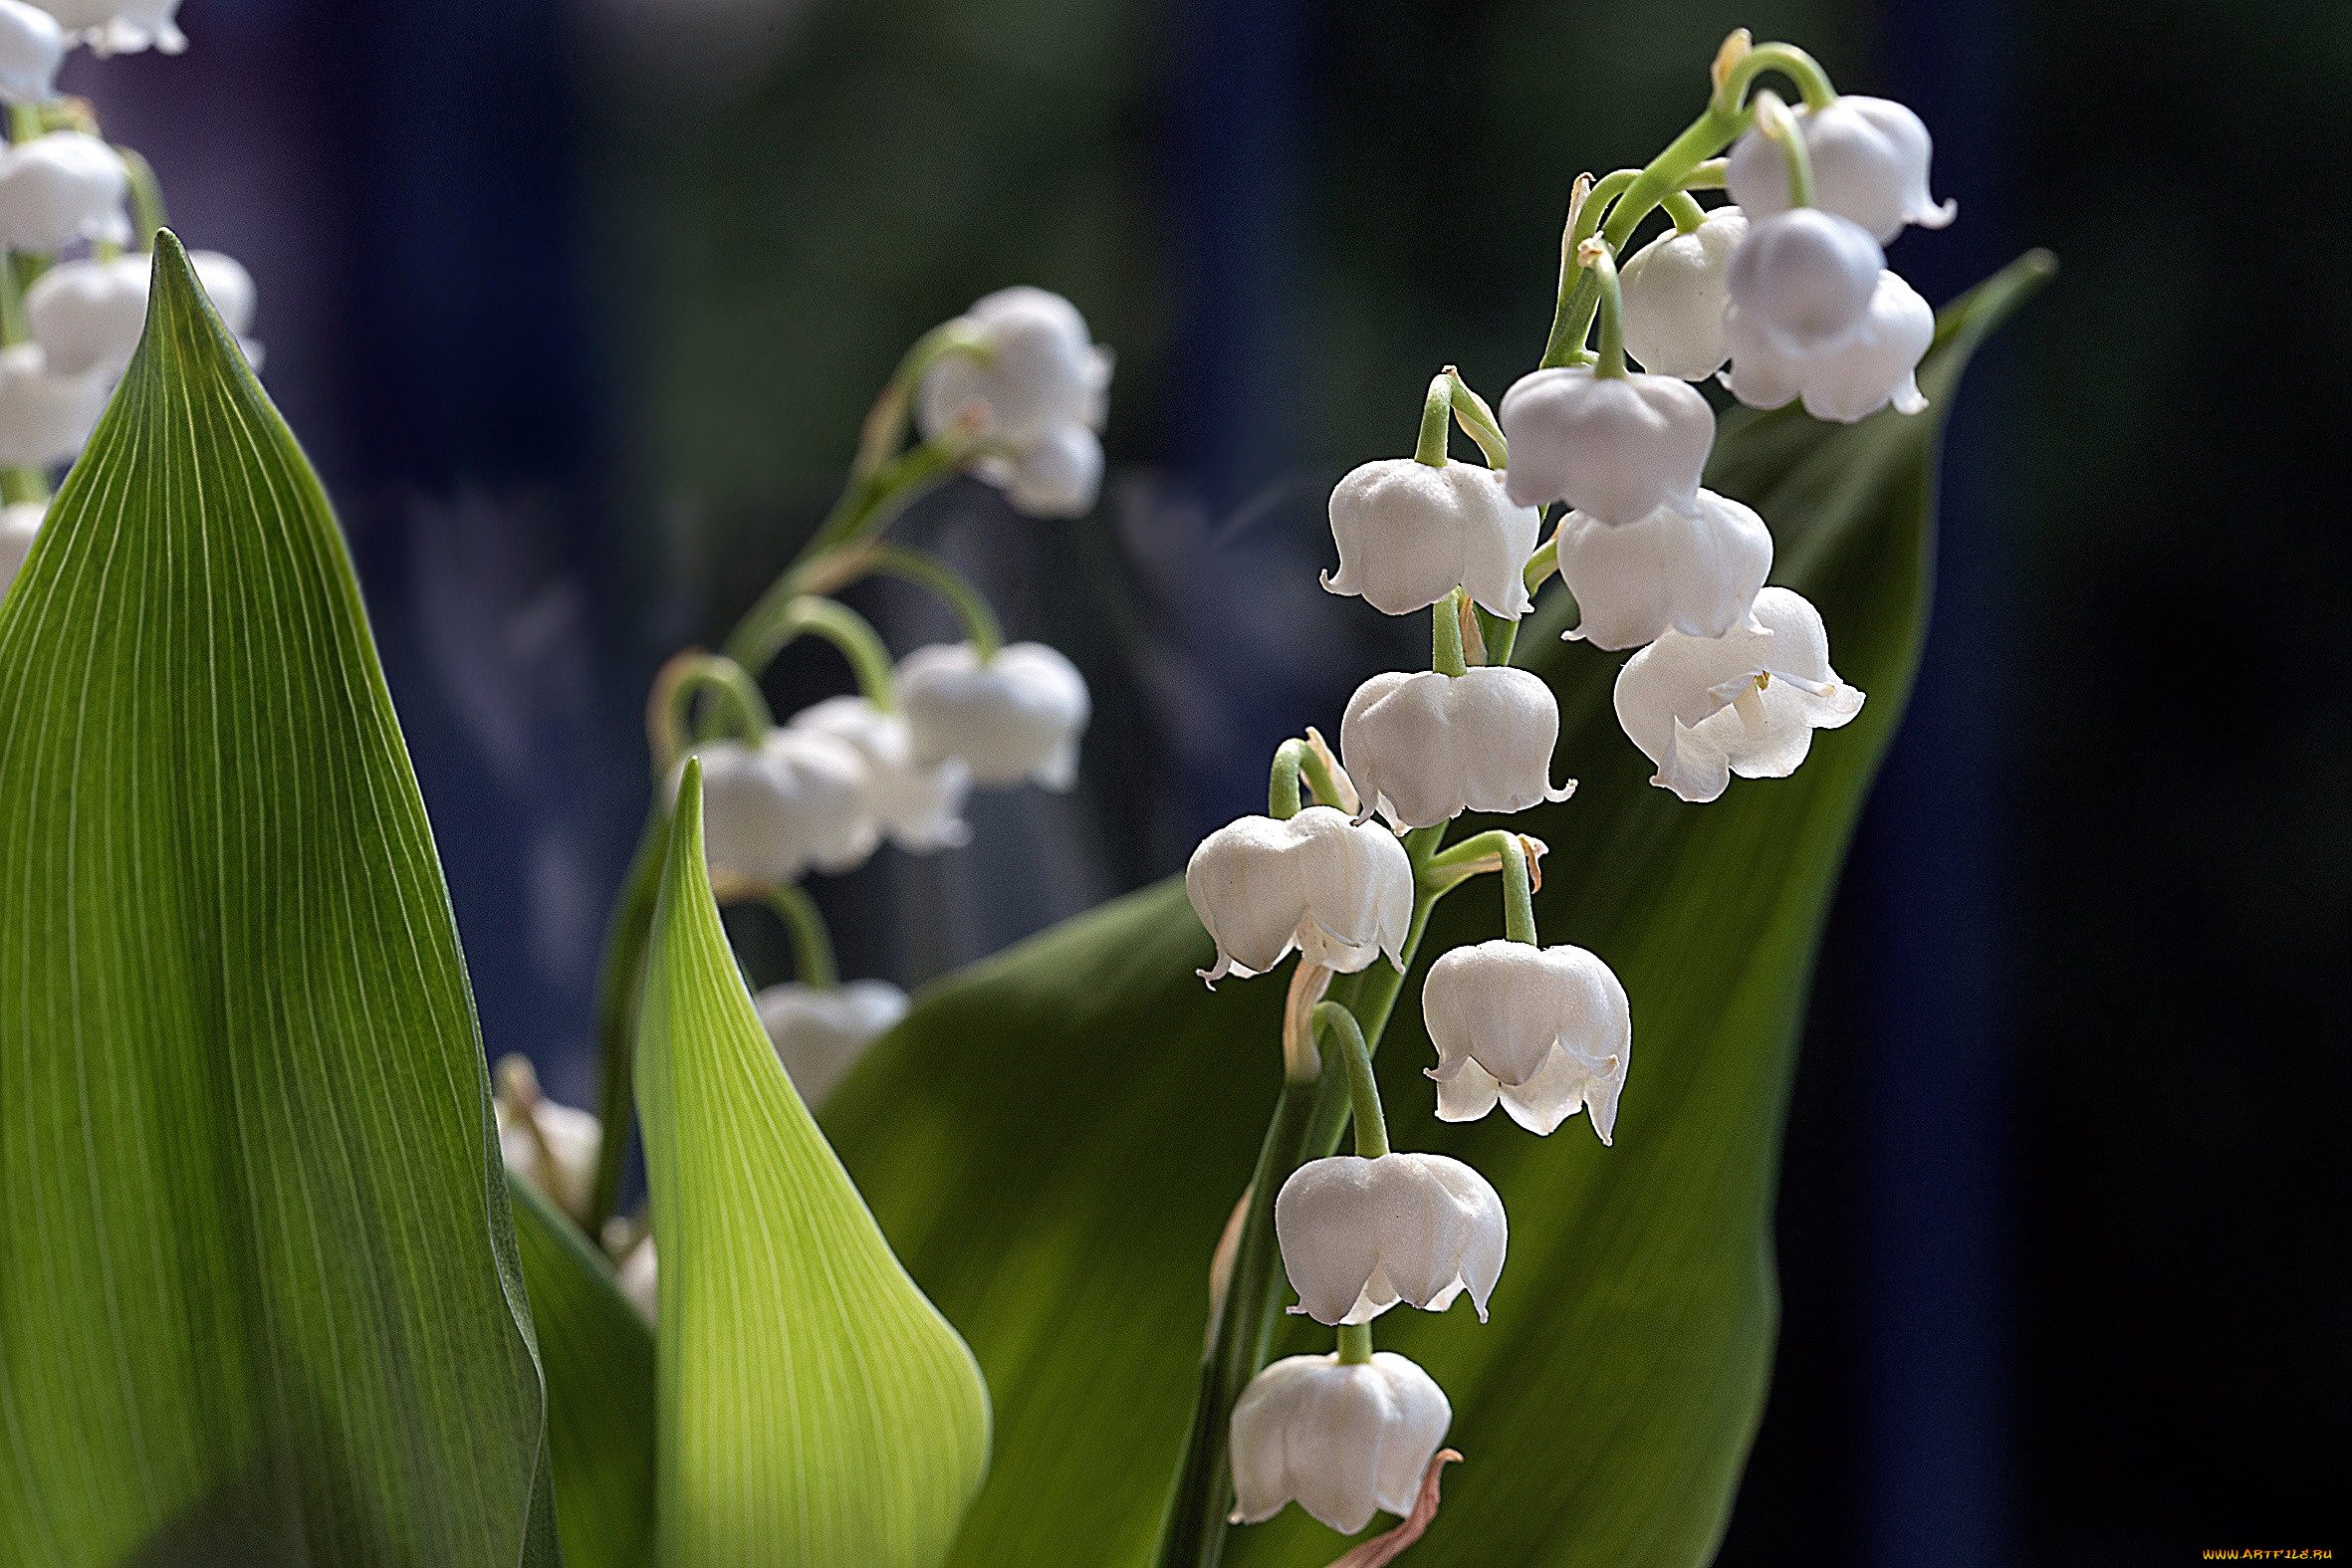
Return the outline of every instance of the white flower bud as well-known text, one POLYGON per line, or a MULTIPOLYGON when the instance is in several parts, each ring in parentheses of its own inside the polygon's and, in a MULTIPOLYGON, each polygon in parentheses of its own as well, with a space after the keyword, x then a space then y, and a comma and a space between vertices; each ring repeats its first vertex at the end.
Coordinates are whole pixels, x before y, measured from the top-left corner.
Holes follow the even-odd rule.
POLYGON ((37 104, 56 97, 55 77, 67 48, 62 29, 54 16, 21 0, 0 0, 0 101, 9 104, 37 104))
POLYGON ((915 420, 925 437, 939 437, 970 417, 977 438, 1019 450, 1066 423, 1100 428, 1112 364, 1110 350, 1092 343, 1083 317, 1061 296, 1027 286, 995 292, 976 303, 961 320, 980 339, 978 351, 947 353, 926 370, 915 399, 915 420))
POLYGON ((1570 513, 1558 532, 1558 567, 1580 610, 1580 623, 1564 636, 1610 650, 1637 647, 1673 629, 1698 637, 1717 637, 1747 622, 1753 600, 1768 575, 1773 556, 1772 538, 1760 517, 1743 504, 1701 488, 1697 512, 1688 515, 1663 507, 1637 523, 1614 525, 1581 513, 1570 513))
POLYGON ((1547 685, 1530 671, 1507 667, 1475 667, 1459 678, 1432 671, 1375 674, 1355 691, 1343 715, 1341 741, 1345 769, 1366 801, 1398 829, 1432 826, 1468 810, 1509 814, 1542 801, 1564 800, 1574 787, 1551 788, 1548 775, 1559 726, 1557 703, 1547 685))
POLYGON ((60 130, 44 134, 0 150, 0 244, 12 249, 41 252, 57 251, 81 239, 118 244, 128 243, 131 229, 124 209, 128 181, 119 157, 104 140, 81 132, 60 130))
POLYGON ((1358 824, 1333 807, 1309 806, 1288 820, 1247 815, 1207 836, 1191 857, 1186 873, 1187 896, 1218 949, 1216 966, 1201 975, 1212 984, 1231 972, 1246 978, 1270 972, 1295 946, 1304 961, 1348 974, 1364 969, 1384 953, 1399 969, 1415 898, 1411 860, 1393 833, 1375 824, 1358 824))
POLYGON ((0 348, 0 466, 48 467, 77 457, 104 411, 111 391, 107 379, 101 374, 60 375, 50 372, 38 343, 23 343, 0 348))
POLYGON ((46 515, 46 505, 39 503, 17 503, 0 510, 0 595, 4 595, 23 565, 46 515))
POLYGON ((1406 457, 1362 464, 1342 478, 1329 499, 1329 519, 1340 561, 1338 571, 1321 577, 1326 590, 1359 595, 1385 614, 1402 615, 1431 606, 1459 586, 1493 614, 1515 620, 1532 607, 1523 574, 1540 528, 1539 510, 1511 501, 1502 474, 1475 464, 1450 462, 1439 468, 1406 457))
POLYGON ((1501 1198, 1471 1166, 1439 1154, 1393 1153, 1377 1157, 1337 1156, 1310 1161, 1294 1172, 1277 1196, 1276 1226, 1286 1269, 1301 1303, 1291 1310, 1327 1324, 1366 1323, 1400 1301, 1425 1310, 1444 1311, 1466 1290, 1482 1322, 1505 1261, 1509 1232, 1501 1198))
POLYGON ((1010 505, 1027 516, 1043 519, 1082 518, 1093 509, 1100 493, 1105 457, 1099 437, 1085 424, 1071 422, 1058 425, 1025 446, 1011 459, 989 456, 975 463, 974 472, 1003 490, 1010 505))
POLYGON ((1375 1352, 1368 1363, 1346 1364, 1333 1355, 1290 1357, 1272 1364, 1255 1377, 1235 1404, 1229 1431, 1236 1503, 1233 1523, 1256 1523, 1271 1518, 1293 1499, 1323 1525, 1349 1535, 1364 1528, 1378 1509, 1403 1517, 1411 1512, 1425 1470, 1451 1424, 1452 1410, 1443 1392, 1418 1365, 1392 1352, 1375 1352))
POLYGON ((654 1237, 645 1234, 617 1265, 615 1282, 620 1292, 650 1320, 658 1317, 658 1260, 654 1237))
MULTIPOLYGON (((127 365, 144 331, 152 260, 145 254, 129 253, 110 259, 89 258, 64 262, 49 269, 25 294, 25 311, 33 338, 43 346, 50 368, 64 374, 99 369, 111 378, 118 377, 127 365)), ((257 293, 249 273, 236 260, 216 251, 192 252, 189 259, 228 332, 241 338, 251 329, 257 293)), ((258 345, 244 343, 248 358, 258 358, 258 345)))
POLYGON ((783 1064, 805 1103, 814 1111, 872 1044, 897 1023, 908 1011, 908 998, 896 987, 880 980, 864 980, 823 989, 792 983, 765 988, 755 997, 756 1009, 783 1064))
POLYGON ((1832 352, 1849 341, 1864 321, 1884 263, 1884 253, 1872 236, 1851 222, 1814 206, 1756 219, 1727 267, 1729 304, 1776 352, 1791 358, 1832 352))
POLYGON ((1082 676, 1059 651, 1038 643, 1009 644, 984 665, 969 642, 921 647, 908 654, 895 671, 898 696, 908 721, 915 760, 928 766, 959 758, 967 766, 973 784, 1006 787, 1030 780, 1051 790, 1067 790, 1075 783, 1078 743, 1090 718, 1090 698, 1082 676))
POLYGON ((544 1098, 529 1059, 518 1054, 505 1057, 498 1064, 494 1106, 504 1164, 577 1221, 588 1215, 601 1147, 601 1127, 596 1115, 544 1098))
MULTIPOLYGON (((1907 223, 1933 229, 1945 228, 1957 215, 1957 202, 1935 203, 1930 190, 1931 136, 1918 115, 1902 104, 1871 97, 1841 96, 1823 110, 1796 109, 1792 119, 1802 134, 1811 166, 1816 205, 1860 225, 1882 244, 1891 242, 1907 223)), ((1727 186, 1732 199, 1758 217, 1788 209, 1787 156, 1760 130, 1751 130, 1736 143, 1728 157, 1727 186)))
POLYGON ((802 730, 776 729, 756 749, 734 740, 713 741, 693 749, 702 764, 707 857, 711 867, 758 885, 794 882, 812 868, 841 872, 864 860, 876 843, 876 831, 863 806, 867 771, 856 749, 834 736, 802 730))
POLYGON ((1523 377, 1506 394, 1499 413, 1514 459, 1506 477, 1512 501, 1529 507, 1559 501, 1612 522, 1632 524, 1664 505, 1686 512, 1695 509, 1698 483, 1715 436, 1715 416, 1703 396, 1685 381, 1654 373, 1598 378, 1588 366, 1541 369, 1523 377))
POLYGON ((1624 337, 1627 350, 1648 371, 1694 381, 1704 380, 1722 367, 1728 354, 1724 335, 1728 265, 1750 222, 1739 206, 1724 206, 1709 213, 1699 229, 1687 235, 1670 229, 1635 254, 1620 269, 1624 337))
POLYGON ((1630 1057, 1630 1006, 1624 989, 1608 966, 1585 949, 1565 945, 1543 949, 1525 943, 1498 940, 1451 950, 1434 963, 1422 989, 1425 1022, 1439 1055, 1439 1066, 1426 1071, 1438 1084, 1438 1116, 1452 1122, 1478 1120, 1500 1103, 1515 1122, 1539 1135, 1547 1135, 1579 1109, 1589 1109, 1594 1132, 1609 1145, 1630 1057))
POLYGON ((166 55, 184 52, 186 40, 174 21, 181 0, 35 0, 42 9, 52 14, 66 31, 101 55, 141 52, 151 47, 166 55))
POLYGON ((1808 755, 1812 730, 1843 727, 1862 709, 1865 694, 1842 683, 1829 664, 1826 630, 1815 606, 1787 587, 1768 587, 1758 593, 1752 614, 1763 630, 1737 629, 1720 638, 1702 640, 1671 631, 1629 659, 1615 685, 1615 707, 1625 733, 1658 767, 1652 783, 1692 802, 1719 798, 1733 774, 1749 779, 1788 777, 1808 755))
POLYGON ((902 715, 884 713, 862 696, 844 696, 823 700, 791 719, 790 728, 834 736, 857 750, 866 765, 863 807, 875 826, 903 850, 919 853, 965 844, 971 833, 961 814, 970 789, 969 770, 957 759, 926 765, 915 760, 910 726, 902 715))

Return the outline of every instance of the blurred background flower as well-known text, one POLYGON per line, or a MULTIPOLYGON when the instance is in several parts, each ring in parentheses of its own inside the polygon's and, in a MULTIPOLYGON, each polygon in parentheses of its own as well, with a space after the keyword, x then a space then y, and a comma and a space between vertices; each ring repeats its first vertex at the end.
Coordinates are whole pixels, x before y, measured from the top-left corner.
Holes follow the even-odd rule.
MULTIPOLYGON (((2306 197, 2289 213, 2247 199, 2337 140, 2352 11, 2331 0, 2221 8, 2190 0, 1775 0, 1741 10, 1695 0, 185 0, 185 57, 72 58, 63 80, 158 166, 183 236, 240 257, 259 282, 269 383, 327 478, 351 534, 450 878, 492 1053, 528 1051, 557 1099, 588 1099, 589 1001, 601 924, 649 791, 639 705, 662 656, 725 631, 831 500, 866 402, 915 335, 1010 282, 1065 293, 1120 357, 1107 498, 1089 522, 1033 523, 975 482, 925 501, 906 529, 984 582, 1010 631, 1069 651, 1096 697, 1077 792, 976 795, 970 846, 816 883, 852 972, 912 985, 1180 865, 1199 834, 1261 798, 1267 752, 1305 718, 1332 732, 1348 692, 1412 631, 1317 590, 1327 487, 1348 466, 1410 450, 1422 386, 1447 361, 1497 395, 1540 348, 1569 179, 1645 155, 1690 115, 1715 42, 1734 24, 1806 41, 1844 86, 1913 104, 1937 134, 1937 180, 1968 221, 1894 246, 1892 260, 1938 304, 2030 242, 2054 247, 2067 272, 1973 373, 1950 437, 1940 605, 1921 688, 1839 898, 1796 1091, 1780 1220, 1785 1321, 1778 1377, 1724 1563, 2138 1565, 2207 1546, 2340 1542, 2347 1346, 2319 1235, 2341 1232, 2333 1125, 2344 1032, 2331 975, 2352 920, 2352 836, 2338 630, 2347 535, 2325 508, 2347 414, 2344 204, 2306 197), (2260 260, 2243 281, 2220 266, 2216 228, 2260 260)), ((898 651, 958 630, 913 592, 875 582, 854 595, 898 651)), ((781 713, 848 687, 817 653, 779 672, 781 713)), ((782 939, 747 930, 757 963, 785 973, 782 939)))

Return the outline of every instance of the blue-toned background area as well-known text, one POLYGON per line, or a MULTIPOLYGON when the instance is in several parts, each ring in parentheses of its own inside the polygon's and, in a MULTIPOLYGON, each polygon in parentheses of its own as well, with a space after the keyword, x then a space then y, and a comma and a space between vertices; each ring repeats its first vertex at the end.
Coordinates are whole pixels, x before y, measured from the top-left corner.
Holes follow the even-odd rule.
MULTIPOLYGON (((724 632, 828 502, 865 403, 911 337, 995 286, 1028 280, 1068 293, 1120 354, 1105 506, 1085 525, 1031 524, 968 485, 925 503, 907 530, 986 581, 1015 633, 1065 647, 1087 672, 1099 706, 1079 793, 985 796, 970 849, 822 884, 849 969, 914 983, 1180 865, 1198 835, 1259 797, 1268 750, 1409 648, 1314 586, 1329 480, 1409 442, 1427 374, 1449 360, 1496 395, 1540 347, 1568 180, 1646 157, 1698 108, 1715 42, 1737 23, 1810 46, 1846 89, 1904 98, 1927 116, 1961 224, 1901 241, 1892 262, 1939 302, 2031 243, 2057 250, 2065 273, 1973 373, 1949 439, 1940 608, 1918 696, 1840 895, 1797 1088, 1780 1222, 1786 1320, 1774 1397, 1722 1561, 1907 1567, 2173 1563, 2216 1545, 2345 1549, 2341 967, 2352 920, 2342 469, 2352 222, 2315 150, 2340 143, 2352 15, 2338 0, 2222 8, 2195 0, 1774 0, 1767 4, 1394 0, 186 0, 187 56, 75 62, 66 81, 159 167, 182 235, 245 259, 260 282, 268 382, 324 472, 350 531, 449 875, 492 1052, 528 1050, 559 1097, 587 1100, 592 959, 648 787, 638 707, 661 657, 724 632)), ((858 600, 900 650, 950 629, 927 604, 875 587, 858 600)), ((847 684, 815 652, 779 676, 789 706, 847 684)))

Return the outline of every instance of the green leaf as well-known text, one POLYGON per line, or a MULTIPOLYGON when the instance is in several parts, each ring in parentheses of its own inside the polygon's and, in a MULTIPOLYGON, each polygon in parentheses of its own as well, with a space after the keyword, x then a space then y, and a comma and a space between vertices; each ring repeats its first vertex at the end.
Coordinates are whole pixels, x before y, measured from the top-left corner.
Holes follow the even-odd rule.
POLYGON ((524 1180, 509 1178, 519 1252, 540 1343, 548 1393, 548 1422, 557 1521, 567 1568, 643 1568, 653 1545, 655 1347, 651 1324, 620 1291, 608 1263, 577 1227, 524 1180))
MULTIPOLYGON (((1498 1114, 1470 1127, 1436 1123, 1415 984, 1408 984, 1379 1063, 1396 1143, 1470 1159, 1505 1195, 1514 1244, 1489 1323, 1401 1310, 1377 1320, 1377 1340, 1420 1361, 1450 1393, 1461 1464, 1413 1564, 1692 1565, 1713 1554, 1763 1406, 1777 1311, 1769 1240, 1780 1127, 1814 950, 1851 828, 1903 706, 1927 619, 1937 425, 1972 346, 2047 273, 2047 258, 2028 257, 1950 311, 1922 379, 1940 414, 1823 426, 1794 410, 1728 418, 1711 483, 1758 506, 1780 542, 1775 579, 1808 594, 1827 616, 1837 668, 1871 697, 1854 726, 1821 736, 1792 780, 1737 783, 1719 803, 1691 806, 1648 784, 1649 766, 1617 729, 1609 696, 1620 657, 1557 640, 1567 615, 1556 588, 1519 643, 1561 698, 1564 766, 1584 781, 1573 802, 1512 819, 1550 844, 1538 906, 1546 941, 1587 945, 1615 967, 1633 999, 1636 1047, 1613 1150, 1600 1147, 1581 1118, 1538 1140, 1498 1114)), ((957 1544, 959 1564, 1138 1563, 1148 1556, 1197 1382, 1211 1250, 1249 1173, 1279 1087, 1280 977, 1204 991, 1193 973, 1211 954, 1179 885, 1171 882, 1097 911, 938 988, 827 1104, 827 1126, 908 1265, 969 1336, 999 1400, 998 1462, 957 1544)), ((1232 1534, 1229 1563, 1314 1565, 1338 1555, 1338 1540, 1296 1511, 1232 1534)), ((1500 893, 1483 879, 1442 904, 1422 955, 1501 934, 1500 893)), ((1293 1320, 1277 1353, 1329 1349, 1330 1334, 1293 1320)))
POLYGON ((0 611, 0 1561, 41 1566, 151 1563, 500 1565, 555 1559, 543 1474, 543 1402, 471 998, 428 826, 336 521, 300 450, 205 302, 176 240, 158 236, 147 335, 0 611))
POLYGON ((915 1568, 941 1561, 989 1462, 988 1390, 964 1342, 909 1278, 782 1069, 727 945, 705 869, 699 766, 690 763, 680 789, 647 961, 636 1063, 637 1095, 659 1256, 658 1561, 668 1568, 915 1568))

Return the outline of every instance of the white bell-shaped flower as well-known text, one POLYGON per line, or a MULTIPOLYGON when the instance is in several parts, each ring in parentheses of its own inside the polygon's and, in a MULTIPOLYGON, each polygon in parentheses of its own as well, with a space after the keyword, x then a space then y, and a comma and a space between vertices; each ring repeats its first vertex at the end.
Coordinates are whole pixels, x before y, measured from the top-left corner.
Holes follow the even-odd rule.
POLYGON ((977 302, 961 319, 980 341, 978 351, 946 353, 925 372, 914 401, 918 427, 926 437, 937 437, 970 419, 977 439, 1019 450, 1066 424, 1100 428, 1113 359, 1108 348, 1093 344, 1083 317, 1066 299, 1044 290, 1023 286, 998 291, 977 302))
POLYGON ((795 881, 811 869, 845 871, 863 860, 874 848, 878 833, 864 806, 867 769, 856 749, 835 736, 803 730, 776 729, 756 748, 731 740, 712 741, 693 750, 702 763, 707 857, 712 868, 761 886, 795 881))
MULTIPOLYGON (((96 369, 115 379, 125 369, 144 331, 152 258, 138 252, 113 257, 66 261, 49 269, 25 294, 25 312, 33 338, 43 346, 50 369, 66 374, 96 369)), ((240 263, 220 252, 198 251, 188 257, 225 327, 241 340, 250 330, 257 303, 252 277, 240 263)), ((245 343, 248 358, 258 357, 258 346, 245 343)))
POLYGON ((1451 1123, 1481 1119, 1500 1102, 1515 1122, 1539 1135, 1547 1135, 1579 1109, 1588 1109, 1595 1133, 1609 1145, 1630 1057, 1631 1011, 1625 990, 1608 966, 1586 949, 1496 940, 1449 951, 1432 966, 1423 988, 1423 1015, 1440 1064, 1427 1072, 1438 1083, 1438 1116, 1451 1123))
POLYGON ((529 1059, 518 1054, 505 1057, 498 1064, 494 1106, 504 1164, 577 1221, 588 1215, 601 1147, 601 1128, 597 1115, 545 1098, 529 1059))
POLYGON ((973 643, 932 645, 911 651, 897 667, 895 680, 899 701, 908 721, 915 760, 927 766, 962 759, 975 785, 1008 786, 1030 780, 1051 790, 1066 790, 1075 783, 1078 742, 1091 716, 1090 698, 1082 676, 1060 652, 1036 642, 1009 645, 983 664, 973 643))
POLYGON ((1287 1357, 1259 1372, 1236 1402, 1228 1431, 1235 1494, 1234 1523, 1257 1523, 1273 1517, 1294 1499, 1319 1523, 1348 1535, 1362 1530, 1382 1508, 1402 1518, 1411 1512, 1423 1475, 1451 1424, 1452 1410, 1442 1390, 1417 1364, 1391 1352, 1375 1352, 1367 1363, 1342 1363, 1335 1354, 1287 1357))
POLYGON ((22 0, 0 0, 0 104, 38 104, 56 97, 55 78, 67 48, 64 32, 54 15, 22 0))
POLYGON ((22 567, 45 517, 46 506, 39 503, 17 503, 0 510, 0 594, 4 594, 22 567))
POLYGON ((1906 415, 1922 412, 1929 404, 1917 385, 1915 369, 1934 340, 1936 323, 1933 310, 1905 280, 1891 270, 1883 271, 1861 329, 1839 349, 1805 359, 1782 356, 1734 310, 1729 328, 1735 361, 1723 380, 1740 400, 1754 407, 1778 407, 1800 394, 1808 413, 1819 419, 1851 424, 1889 405, 1906 415))
POLYGON ((1309 806, 1289 819, 1247 815, 1210 834, 1193 853, 1186 871, 1187 896, 1218 949, 1215 968, 1201 973, 1212 985, 1229 973, 1248 978, 1268 972, 1295 947, 1305 962, 1349 974, 1366 968, 1383 954, 1400 969, 1414 902, 1414 875, 1410 858, 1394 834, 1375 824, 1355 822, 1334 807, 1309 806))
POLYGON ((1722 367, 1728 355, 1724 333, 1729 260, 1748 231, 1749 219, 1737 205, 1712 210, 1698 229, 1688 234, 1669 230, 1634 254, 1620 270, 1624 338, 1627 351, 1648 371, 1694 381, 1703 381, 1722 367))
POLYGON ((1348 1155, 1312 1160, 1294 1171, 1277 1196, 1276 1227, 1286 1268, 1301 1302, 1294 1309, 1326 1324, 1367 1322, 1401 1301, 1423 1310, 1444 1311, 1466 1291, 1482 1322, 1507 1254, 1508 1227, 1501 1199, 1492 1186, 1470 1166, 1440 1154, 1392 1153, 1371 1158, 1348 1155))
POLYGON ((0 245, 17 250, 51 253, 82 239, 124 245, 130 238, 130 225, 124 209, 128 181, 119 156, 99 137, 60 129, 0 150, 0 245))
POLYGON ((658 1319, 658 1259, 654 1237, 648 1234, 639 1239, 617 1266, 614 1280, 621 1293, 649 1320, 658 1319))
POLYGON ((1537 508, 1516 504, 1507 493, 1503 474, 1474 464, 1450 462, 1440 468, 1406 458, 1378 460, 1359 466, 1341 479, 1329 498, 1329 522, 1339 557, 1339 569, 1322 577, 1324 588, 1339 594, 1359 594, 1383 613, 1401 616, 1430 606, 1460 587, 1492 614, 1516 620, 1532 606, 1523 575, 1541 525, 1537 508))
POLYGON ((90 44, 96 54, 138 53, 151 48, 166 54, 178 54, 186 49, 186 40, 175 21, 181 0, 36 0, 42 9, 52 14, 67 33, 90 44))
POLYGON ((1022 447, 1010 458, 989 455, 975 463, 974 469, 983 479, 1001 488, 1014 509, 1038 519, 1074 519, 1091 513, 1099 496, 1105 460, 1100 438, 1087 425, 1071 422, 1058 425, 1022 447))
POLYGON ((814 1111, 868 1048, 904 1016, 909 1005, 905 993, 883 980, 862 980, 821 989, 793 982, 764 989, 755 998, 756 1008, 784 1066, 805 1103, 814 1111))
POLYGON ((1864 322, 1885 261, 1879 243, 1857 225, 1815 206, 1755 218, 1726 270, 1730 306, 1778 354, 1798 358, 1832 352, 1850 340, 1864 322))
POLYGON ((1771 534, 1755 511, 1738 502, 1701 488, 1697 512, 1689 515, 1664 507, 1637 523, 1617 525, 1572 512, 1557 533, 1557 565, 1580 610, 1580 623, 1565 636, 1610 651, 1640 646, 1673 629, 1697 637, 1715 637, 1747 622, 1753 601, 1768 575, 1773 556, 1771 534))
POLYGON ((1381 673, 1361 684, 1346 707, 1340 732, 1344 765, 1365 802, 1398 829, 1428 827, 1469 810, 1509 814, 1540 802, 1566 799, 1574 785, 1553 789, 1548 775, 1559 728, 1558 706, 1547 684, 1529 671, 1508 667, 1475 667, 1459 678, 1433 671, 1381 673))
POLYGON ((862 696, 840 696, 820 702, 789 721, 792 728, 834 736, 854 747, 866 764, 864 807, 877 828, 902 849, 917 854, 965 844, 971 835, 962 813, 970 788, 969 770, 957 759, 928 764, 916 762, 910 726, 901 714, 883 712, 862 696))
POLYGON ((1752 615, 1762 630, 1737 629, 1720 638, 1705 639, 1669 632, 1628 660, 1615 685, 1615 710, 1628 737, 1658 766, 1652 783, 1696 803, 1719 798, 1733 774, 1749 779, 1788 777, 1807 757, 1813 730, 1843 727, 1863 708, 1864 692, 1842 683, 1829 662, 1826 630, 1816 608, 1789 588, 1768 586, 1757 595, 1752 615))
POLYGON ((1664 505, 1687 512, 1695 509, 1699 480, 1715 437, 1715 415, 1703 396, 1687 382, 1661 373, 1598 377, 1588 366, 1539 369, 1520 379, 1505 395, 1499 414, 1514 459, 1505 478, 1512 501, 1535 508, 1556 500, 1612 523, 1633 523, 1664 505))
POLYGON ((111 385, 102 374, 59 375, 49 370, 39 343, 23 343, 0 348, 0 466, 48 467, 77 457, 106 408, 111 385))
MULTIPOLYGON (((1940 230, 1957 216, 1957 202, 1936 203, 1930 189, 1931 135, 1916 113, 1900 103, 1872 97, 1842 96, 1821 110, 1797 109, 1792 116, 1803 137, 1811 167, 1816 205, 1860 225, 1882 244, 1891 242, 1907 224, 1940 230)), ((1759 218, 1788 209, 1787 163, 1785 153, 1759 129, 1752 129, 1737 141, 1728 158, 1726 181, 1731 198, 1759 218)))

